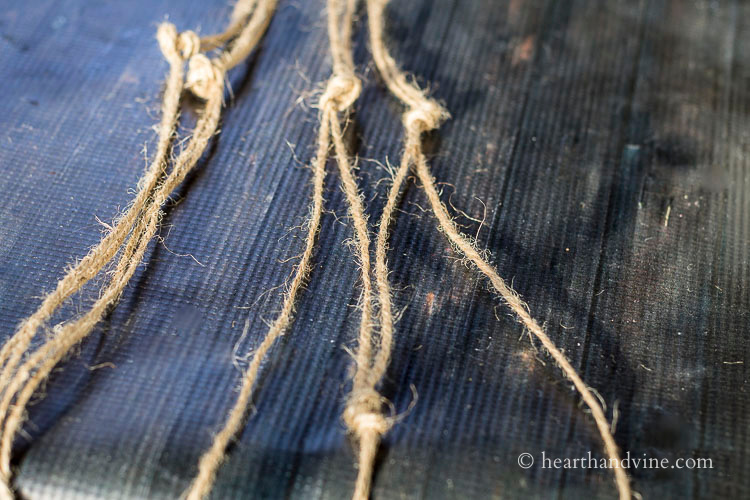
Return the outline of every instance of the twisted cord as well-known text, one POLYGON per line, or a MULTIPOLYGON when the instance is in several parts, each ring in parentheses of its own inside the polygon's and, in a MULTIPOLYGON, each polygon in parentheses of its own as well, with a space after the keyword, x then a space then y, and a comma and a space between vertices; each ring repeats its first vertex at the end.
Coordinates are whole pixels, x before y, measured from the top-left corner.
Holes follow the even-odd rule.
MULTIPOLYGON (((371 318, 368 238, 366 221, 362 204, 343 142, 343 135, 337 112, 346 113, 359 96, 361 84, 354 74, 352 58, 345 55, 350 51, 351 26, 356 0, 332 0, 328 0, 329 20, 329 35, 332 45, 336 45, 340 50, 334 51, 334 71, 319 101, 320 119, 317 153, 312 163, 314 175, 313 182, 313 193, 304 250, 291 282, 284 296, 281 310, 250 360, 248 367, 243 374, 239 394, 220 431, 215 435, 209 449, 200 457, 197 475, 183 496, 188 500, 200 500, 206 497, 213 486, 219 468, 226 457, 226 450, 231 441, 245 425, 247 411, 252 399, 261 364, 276 341, 285 334, 293 319, 296 299, 309 274, 316 238, 322 217, 325 170, 332 142, 335 150, 343 187, 350 207, 350 212, 355 223, 355 238, 362 269, 363 291, 361 330, 369 335, 371 318), (331 22, 333 16, 341 20, 331 22)), ((226 64, 230 64, 232 55, 221 59, 226 64)))
POLYGON ((384 25, 384 9, 389 0, 367 0, 367 6, 371 48, 376 65, 389 90, 408 107, 402 119, 406 136, 404 153, 389 194, 385 210, 381 218, 376 244, 376 278, 379 290, 381 333, 381 349, 375 363, 379 374, 383 374, 388 364, 392 334, 392 319, 386 261, 388 229, 407 172, 412 165, 427 196, 440 227, 454 246, 485 276, 520 321, 542 344, 572 382, 591 412, 603 441, 606 453, 615 464, 614 472, 617 486, 621 500, 631 499, 631 492, 628 477, 621 465, 618 450, 605 415, 600 404, 564 355, 529 313, 527 305, 511 287, 502 279, 494 268, 480 253, 471 239, 460 232, 440 200, 434 179, 431 174, 422 150, 421 133, 437 128, 448 115, 437 103, 427 97, 421 89, 409 82, 387 50, 383 39, 384 25))
POLYGON ((157 32, 159 45, 170 66, 162 108, 162 116, 156 155, 140 183, 135 200, 110 233, 76 266, 59 282, 54 292, 47 296, 38 310, 24 322, 16 333, 0 350, 0 363, 4 367, 0 376, 0 499, 13 499, 10 463, 13 439, 23 423, 25 409, 30 398, 56 365, 72 348, 89 334, 111 305, 116 302, 143 258, 148 245, 158 229, 162 205, 193 168, 217 130, 221 112, 226 71, 243 59, 234 56, 229 66, 223 54, 231 53, 248 55, 268 25, 277 0, 265 0, 241 30, 236 41, 213 61, 201 53, 201 40, 192 30, 180 33, 169 23, 162 24, 157 32), (64 324, 19 367, 19 363, 38 330, 62 303, 98 273, 115 255, 130 234, 110 281, 91 308, 82 317, 64 324), (203 112, 197 123, 191 140, 174 161, 171 172, 166 174, 168 153, 178 120, 180 94, 184 87, 205 101, 203 112), (184 72, 184 61, 188 60, 188 72, 184 72), (264 16, 270 19, 257 19, 264 16))

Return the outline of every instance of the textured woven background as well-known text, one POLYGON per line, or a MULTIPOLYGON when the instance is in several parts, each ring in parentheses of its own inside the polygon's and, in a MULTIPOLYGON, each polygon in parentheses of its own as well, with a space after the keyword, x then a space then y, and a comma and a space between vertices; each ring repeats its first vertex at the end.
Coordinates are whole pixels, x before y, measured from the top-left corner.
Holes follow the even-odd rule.
MULTIPOLYGON (((590 385, 619 410, 615 439, 631 456, 712 458, 713 470, 631 470, 635 489, 648 498, 750 497, 748 362, 750 203, 750 65, 750 6, 742 2, 705 1, 417 0, 390 5, 388 34, 396 59, 445 103, 454 117, 427 141, 433 170, 443 187, 443 197, 480 224, 455 211, 466 231, 476 235, 590 385)), ((117 307, 45 387, 46 397, 31 407, 27 435, 17 443, 18 487, 27 498, 175 498, 187 485, 202 453, 233 403, 239 375, 231 354, 253 350, 280 304, 279 289, 301 248, 299 225, 307 211, 311 159, 316 128, 315 92, 330 73, 322 0, 283 0, 260 50, 231 76, 232 91, 219 137, 167 210, 161 235, 117 307)), ((195 1, 6 0, 0 18, 0 336, 8 337, 71 263, 101 238, 98 218, 110 222, 128 202, 153 145, 165 64, 154 39, 156 24, 167 16, 181 29, 200 28, 205 34, 222 28, 230 8, 224 0, 195 1)), ((609 471, 522 469, 515 463, 520 452, 559 457, 602 456, 600 438, 578 397, 546 355, 538 353, 492 294, 460 263, 426 211, 424 198, 411 180, 390 242, 396 305, 403 311, 384 393, 402 413, 417 392, 418 404, 385 439, 376 479, 374 498, 610 498, 616 491, 609 471)), ((314 272, 293 327, 266 362, 253 416, 219 475, 214 498, 348 498, 355 475, 353 451, 340 419, 357 324, 357 270, 345 241, 352 236, 336 174, 332 172, 314 272)), ((400 105, 379 85, 360 22, 355 59, 366 82, 353 124, 363 190, 373 222, 382 210, 386 172, 377 162, 396 161, 401 148, 400 105)), ((100 283, 91 284, 65 308, 58 321, 91 304, 100 283)))

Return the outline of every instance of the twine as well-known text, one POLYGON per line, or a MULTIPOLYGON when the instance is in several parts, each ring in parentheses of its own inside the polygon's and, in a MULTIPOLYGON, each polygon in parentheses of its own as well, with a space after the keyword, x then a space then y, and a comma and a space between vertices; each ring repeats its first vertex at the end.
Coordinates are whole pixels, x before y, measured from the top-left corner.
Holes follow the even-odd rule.
POLYGON ((162 206, 199 160, 218 127, 221 112, 226 72, 244 59, 257 44, 269 23, 277 0, 267 0, 262 2, 241 1, 235 6, 234 23, 242 21, 243 25, 239 31, 234 24, 220 37, 227 44, 215 59, 209 59, 199 51, 203 48, 200 38, 193 32, 178 33, 173 25, 164 22, 157 31, 157 40, 170 69, 162 105, 162 116, 156 153, 148 169, 138 184, 138 192, 130 207, 98 245, 59 281, 54 291, 44 298, 39 309, 23 322, 15 333, 0 350, 0 395, 0 499, 13 499, 10 463, 13 439, 24 421, 24 413, 29 400, 57 364, 78 343, 88 336, 106 312, 118 299, 143 258, 148 245, 158 229, 162 206), (38 331, 62 303, 102 270, 114 257, 127 238, 128 240, 108 284, 88 311, 79 318, 63 324, 19 366, 21 359, 38 331), (203 110, 190 141, 172 162, 171 171, 166 174, 169 162, 168 156, 178 120, 180 95, 184 87, 203 100, 203 110), (183 70, 186 59, 188 63, 187 75, 183 70))
POLYGON ((304 250, 291 282, 284 296, 281 310, 253 355, 243 375, 239 394, 221 430, 215 435, 210 447, 201 457, 198 468, 199 472, 184 496, 189 500, 201 500, 210 492, 220 465, 226 459, 226 450, 230 442, 244 426, 246 416, 261 365, 268 352, 278 339, 284 335, 293 318, 295 300, 309 274, 316 236, 319 230, 323 207, 323 194, 326 162, 332 145, 334 150, 343 189, 349 206, 349 213, 354 223, 356 255, 359 260, 363 291, 361 302, 360 338, 365 338, 370 344, 372 308, 369 245, 369 236, 364 208, 343 138, 343 130, 338 113, 346 115, 360 94, 361 83, 354 73, 354 66, 351 54, 351 32, 356 0, 328 0, 328 32, 332 50, 333 72, 318 103, 320 119, 317 153, 313 161, 313 193, 304 250))
MULTIPOLYGON (((388 228, 408 170, 412 165, 421 183, 440 228, 450 241, 488 280, 520 321, 542 344, 572 382, 591 412, 603 441, 606 453, 615 464, 614 473, 618 490, 621 500, 630 500, 631 492, 628 477, 619 460, 619 452, 601 405, 570 363, 546 333, 530 315, 528 306, 510 286, 503 280, 495 269, 477 249, 476 242, 459 231, 440 198, 422 150, 421 134, 439 127, 440 123, 448 117, 448 113, 414 84, 409 82, 385 47, 383 38, 384 26, 384 9, 389 0, 367 0, 367 6, 371 51, 379 72, 389 90, 408 107, 402 118, 406 139, 402 160, 393 182, 379 228, 376 246, 376 279, 378 284, 380 305, 381 343, 371 371, 372 390, 385 371, 390 355, 393 327, 386 261, 388 228)), ((368 450, 365 458, 360 451, 360 467, 354 499, 364 500, 368 497, 369 485, 360 489, 360 484, 372 477, 372 451, 368 450)))
MULTIPOLYGON (((353 225, 355 248, 362 280, 361 314, 352 387, 342 419, 358 443, 358 472, 353 499, 369 499, 376 455, 380 441, 396 420, 382 415, 384 399, 377 390, 391 359, 394 325, 387 261, 389 231, 408 171, 413 167, 442 231, 458 251, 483 274, 528 331, 540 341, 590 408, 610 460, 615 459, 614 475, 621 500, 631 498, 628 476, 620 466, 619 453, 602 407, 568 360, 529 313, 527 305, 479 251, 475 240, 460 232, 441 200, 422 149, 421 134, 438 128, 450 115, 406 77, 386 48, 383 37, 385 0, 367 0, 371 51, 378 70, 388 88, 407 108, 402 116, 405 148, 377 228, 374 273, 371 277, 369 228, 355 172, 344 142, 344 123, 362 88, 353 63, 351 37, 357 0, 327 0, 329 38, 334 70, 318 103, 320 124, 313 166, 313 188, 304 250, 283 300, 282 308, 244 372, 239 395, 224 424, 198 462, 198 472, 184 496, 189 500, 200 500, 210 492, 229 444, 243 426, 263 359, 293 321, 295 302, 308 276, 323 210, 326 165, 332 147, 353 225), (373 278, 377 289, 379 336, 373 337, 373 278)), ((158 229, 162 205, 193 168, 217 130, 221 113, 226 72, 244 60, 258 44, 275 10, 277 0, 241 0, 235 5, 228 28, 222 33, 201 38, 191 30, 180 33, 168 22, 158 28, 157 41, 170 66, 163 102, 156 154, 139 183, 135 199, 107 235, 59 281, 37 310, 22 323, 0 352, 0 500, 13 499, 10 462, 13 439, 23 423, 25 409, 33 394, 70 350, 87 336, 119 297, 142 260, 148 245, 158 229), (119 250, 120 258, 110 280, 90 309, 78 318, 63 324, 43 344, 22 360, 35 336, 59 307, 114 259, 119 250), (180 96, 184 88, 203 101, 203 110, 190 141, 172 161, 168 158, 178 121, 180 96), (210 59, 204 52, 217 49, 218 54, 210 59)))

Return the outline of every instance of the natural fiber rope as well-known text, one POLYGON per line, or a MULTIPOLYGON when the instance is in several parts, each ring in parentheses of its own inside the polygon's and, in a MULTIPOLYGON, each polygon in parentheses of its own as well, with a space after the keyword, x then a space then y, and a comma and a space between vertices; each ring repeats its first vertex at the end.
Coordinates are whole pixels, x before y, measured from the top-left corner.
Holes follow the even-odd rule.
MULTIPOLYGON (((162 114, 156 153, 144 176, 139 182, 139 190, 130 207, 98 245, 60 280, 55 290, 46 296, 38 310, 21 324, 17 332, 4 344, 0 354, 0 361, 5 363, 0 380, 3 398, 0 408, 0 423, 4 419, 11 399, 15 392, 8 387, 13 380, 14 371, 37 331, 62 303, 98 273, 115 255, 129 233, 143 206, 147 204, 156 185, 165 170, 171 140, 175 130, 179 108, 179 100, 184 78, 183 61, 178 52, 176 31, 172 25, 162 24, 157 33, 157 39, 170 66, 162 106, 162 114)), ((9 432, 7 452, 0 451, 0 499, 13 499, 14 495, 10 486, 10 449, 15 429, 11 432, 8 425, 4 425, 1 433, 9 432)), ((130 242, 135 241, 131 235, 130 242)))
POLYGON ((230 24, 224 32, 218 34, 206 36, 200 38, 200 46, 202 51, 208 51, 222 46, 238 35, 242 30, 246 24, 247 18, 251 15, 259 0, 239 0, 235 5, 230 16, 230 24))
POLYGON ((209 493, 213 485, 218 469, 225 458, 226 448, 243 426, 262 362, 273 345, 285 333, 293 318, 295 300, 308 275, 317 233, 319 229, 323 208, 323 194, 326 164, 332 141, 337 158, 342 187, 345 193, 354 225, 357 253, 360 263, 363 287, 360 335, 371 339, 371 281, 369 273, 369 241, 366 218, 343 140, 343 133, 338 116, 339 111, 346 114, 360 93, 361 83, 355 75, 351 52, 351 26, 357 0, 328 0, 328 29, 333 57, 333 73, 319 102, 320 118, 317 153, 313 161, 313 193, 304 250, 292 280, 284 296, 281 310, 253 355, 243 375, 239 394, 222 428, 214 437, 210 447, 202 456, 199 462, 197 475, 184 496, 189 500, 201 500, 209 493))
POLYGON ((410 166, 414 165, 418 179, 421 182, 440 227, 455 247, 485 275, 499 294, 525 327, 538 339, 572 382, 591 412, 604 443, 607 454, 615 462, 614 475, 621 500, 631 499, 629 480, 619 461, 619 452, 601 405, 563 354, 529 313, 527 305, 512 288, 507 285, 494 268, 477 250, 474 241, 460 233, 440 199, 434 179, 430 173, 421 146, 421 134, 438 127, 448 115, 439 105, 425 96, 423 91, 408 81, 386 49, 383 39, 384 26, 383 13, 388 0, 367 0, 367 4, 371 49, 378 69, 387 86, 408 108, 403 117, 406 139, 401 165, 396 173, 379 229, 376 246, 376 278, 378 283, 381 308, 380 322, 382 331, 380 353, 374 364, 373 374, 382 376, 388 363, 392 333, 392 324, 390 296, 385 258, 387 247, 388 227, 404 180, 410 166))
POLYGON ((61 305, 69 297, 76 292, 99 272, 114 256, 130 232, 143 207, 148 203, 154 188, 165 171, 170 144, 178 120, 179 100, 184 78, 183 61, 177 50, 166 47, 177 34, 172 25, 164 24, 158 29, 157 38, 170 65, 162 106, 162 115, 156 152, 150 165, 139 184, 137 195, 128 209, 105 237, 76 265, 59 281, 54 291, 46 296, 38 309, 30 317, 23 321, 16 333, 5 343, 0 351, 0 365, 4 364, 0 380, 0 388, 4 387, 38 330, 61 305))
POLYGON ((199 500, 205 497, 213 485, 216 473, 224 458, 226 449, 231 440, 242 427, 247 409, 262 361, 275 342, 285 331, 292 319, 296 297, 304 283, 311 267, 310 262, 313 254, 315 238, 319 230, 323 206, 323 193, 325 174, 325 164, 330 145, 328 128, 322 126, 319 132, 318 149, 313 165, 314 176, 313 181, 313 193, 310 216, 307 222, 307 234, 305 242, 305 248, 293 278, 285 295, 281 311, 253 356, 244 374, 241 388, 237 399, 222 429, 214 438, 209 450, 204 453, 199 461, 198 472, 185 496, 189 500, 199 500))
MULTIPOLYGON (((422 150, 421 133, 437 128, 448 115, 438 104, 427 98, 422 90, 408 81, 386 49, 383 40, 383 12, 388 0, 367 0, 371 45, 376 65, 387 86, 408 108, 404 115, 405 149, 379 224, 375 255, 375 280, 378 287, 380 335, 376 346, 372 345, 372 299, 368 223, 352 166, 345 146, 338 112, 347 113, 361 92, 361 83, 354 73, 351 45, 351 33, 356 0, 328 0, 328 27, 334 71, 319 102, 321 123, 316 157, 313 162, 313 194, 304 252, 284 298, 281 311, 246 369, 239 396, 225 424, 199 462, 198 473, 186 495, 189 500, 201 500, 210 491, 229 442, 241 428, 262 361, 292 320, 296 296, 307 278, 322 213, 326 161, 332 144, 354 228, 356 254, 359 259, 362 283, 361 318, 353 386, 344 413, 344 421, 359 443, 359 470, 353 498, 366 500, 369 496, 376 453, 382 436, 394 421, 382 415, 383 399, 375 388, 384 375, 390 359, 393 334, 393 317, 386 259, 388 230, 409 168, 413 166, 441 228, 453 245, 486 277, 523 324, 540 341, 573 384, 591 410, 609 456, 617 465, 614 472, 621 499, 630 498, 629 481, 619 462, 618 451, 601 406, 567 359, 530 315, 526 304, 479 252, 473 239, 461 234, 442 203, 422 150)), ((0 351, 0 423, 0 499, 12 499, 10 461, 13 439, 23 423, 25 406, 59 361, 79 342, 89 334, 110 306, 116 302, 143 258, 148 245, 158 229, 162 205, 198 161, 218 127, 223 99, 223 83, 227 71, 244 60, 259 42, 276 7, 276 0, 241 0, 236 4, 229 27, 221 34, 200 38, 190 31, 179 34, 168 22, 160 26, 157 38, 170 67, 164 99, 156 154, 140 183, 134 203, 96 247, 65 276, 0 351), (36 333, 62 303, 104 268, 128 239, 112 278, 90 310, 77 319, 65 324, 18 367, 36 333), (206 102, 191 140, 173 162, 172 170, 166 175, 170 145, 178 119, 180 93, 183 86, 206 102), (215 58, 210 59, 200 52, 225 46, 215 58), (183 65, 186 59, 189 67, 185 78, 183 65)))
MULTIPOLYGON (((246 25, 219 58, 212 60, 200 53, 201 40, 190 30, 179 35, 172 24, 164 23, 158 30, 157 37, 164 56, 171 65, 162 108, 163 112, 156 157, 139 184, 139 192, 130 208, 113 229, 92 252, 61 281, 55 291, 46 298, 39 310, 26 321, 0 352, 0 361, 6 361, 0 380, 2 395, 0 402, 0 421, 3 425, 0 435, 0 498, 14 498, 10 483, 10 461, 13 439, 23 422, 25 407, 34 392, 68 351, 89 334, 111 304, 117 300, 142 259, 148 244, 158 228, 162 205, 195 165, 218 127, 223 97, 223 84, 226 72, 251 52, 267 27, 277 0, 266 0, 259 5, 246 25), (39 347, 17 371, 13 373, 37 330, 66 299, 100 271, 117 252, 129 232, 130 237, 108 285, 88 312, 78 319, 62 326, 46 343, 39 347), (203 114, 199 119, 191 140, 174 161, 172 171, 161 183, 172 136, 176 127, 180 95, 183 85, 185 59, 189 59, 188 72, 183 86, 205 101, 203 114)), ((250 13, 256 2, 239 2, 235 8, 234 22, 250 13)))
POLYGON ((10 475, 10 459, 12 440, 23 421, 23 413, 28 401, 38 387, 47 377, 56 364, 68 353, 70 349, 90 333, 106 311, 109 305, 115 302, 140 263, 149 242, 157 230, 160 208, 174 189, 181 183, 200 157, 211 135, 206 132, 217 128, 221 107, 221 94, 207 101, 204 113, 196 130, 204 133, 200 138, 194 136, 193 140, 177 159, 175 166, 166 181, 154 196, 154 202, 144 216, 147 221, 146 230, 140 237, 141 241, 131 258, 123 265, 119 266, 110 283, 88 312, 78 319, 63 326, 57 334, 31 354, 27 361, 22 364, 6 388, 0 406, 0 416, 4 417, 12 400, 13 404, 4 423, 0 440, 0 474, 10 475))
MULTIPOLYGON (((184 59, 198 51, 201 43, 193 32, 188 31, 178 35, 172 24, 162 23, 157 33, 157 39, 170 67, 162 104, 162 115, 156 152, 150 165, 138 184, 139 188, 136 197, 108 234, 77 264, 59 281, 54 291, 47 295, 35 313, 24 321, 13 336, 0 348, 0 364, 3 368, 0 378, 0 387, 4 387, 13 371, 39 329, 60 306, 67 299, 101 271, 104 266, 113 258, 127 237, 145 207, 151 203, 154 188, 163 175, 167 165, 167 157, 179 114, 179 101, 184 79, 184 59)), ((242 13, 251 11, 255 1, 236 4, 233 18, 241 19, 242 13)), ((130 237, 128 245, 130 253, 138 239, 130 237)), ((226 33, 234 29, 235 22, 226 33)), ((140 233, 135 229, 134 234, 140 233)))
MULTIPOLYGON (((178 186, 200 157, 218 125, 222 96, 222 79, 213 82, 216 89, 211 98, 206 101, 205 110, 196 127, 193 138, 175 161, 172 171, 153 195, 153 201, 145 208, 140 223, 146 220, 144 233, 133 233, 119 264, 108 285, 89 311, 80 318, 65 325, 43 345, 39 347, 19 369, 5 386, 0 406, 0 419, 4 420, 0 441, 0 472, 5 479, 10 477, 10 460, 13 438, 23 422, 23 415, 26 405, 36 389, 46 378, 54 367, 69 351, 72 347, 89 334, 111 304, 115 302, 140 263, 148 243, 156 232, 161 206, 174 189, 178 186), (138 245, 129 256, 134 242, 138 245)), ((175 29, 167 27, 160 30, 160 35, 168 31, 176 34, 175 29)), ((176 37, 172 47, 178 46, 176 37)))

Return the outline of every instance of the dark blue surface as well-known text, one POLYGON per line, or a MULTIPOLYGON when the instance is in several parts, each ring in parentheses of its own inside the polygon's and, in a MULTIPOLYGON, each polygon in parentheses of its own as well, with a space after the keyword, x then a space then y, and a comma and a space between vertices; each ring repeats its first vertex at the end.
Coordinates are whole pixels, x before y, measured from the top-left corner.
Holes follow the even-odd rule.
MULTIPOLYGON (((454 117, 426 140, 433 168, 448 201, 477 221, 454 212, 467 232, 477 236, 587 381, 619 415, 615 439, 634 456, 712 458, 712 470, 634 470, 634 488, 648 498, 750 497, 747 381, 750 265, 746 254, 750 233, 748 7, 742 2, 657 2, 420 0, 390 5, 388 35, 396 59, 444 102, 454 117)), ((162 243, 156 242, 117 307, 48 383, 17 446, 18 486, 26 498, 174 498, 187 487, 197 462, 234 401, 240 373, 233 365, 233 349, 242 355, 257 346, 280 305, 281 289, 303 244, 298 227, 307 211, 317 120, 312 105, 330 71, 322 0, 282 1, 262 47, 230 76, 234 93, 210 151, 165 211, 162 243)), ((205 34, 222 28, 231 8, 222 1, 9 1, 0 12, 0 335, 8 337, 74 260, 100 239, 100 220, 111 221, 128 202, 145 164, 143 144, 152 152, 165 64, 154 39, 156 24, 167 16, 180 29, 200 28, 205 34)), ((421 192, 411 180, 392 235, 389 262, 401 317, 384 393, 402 413, 417 393, 417 404, 385 438, 375 481, 374 498, 610 498, 616 494, 610 471, 520 469, 516 459, 521 452, 565 458, 602 454, 599 435, 576 394, 547 356, 535 349, 482 281, 463 266, 435 225, 421 192)), ((214 498, 348 498, 356 475, 352 448, 341 420, 357 326, 358 271, 346 242, 351 232, 335 169, 330 169, 327 208, 310 284, 300 298, 295 325, 266 361, 252 416, 218 477, 214 498)), ((386 172, 377 162, 397 162, 401 148, 400 106, 380 85, 368 52, 362 13, 355 58, 366 85, 352 125, 351 150, 360 156, 360 179, 372 222, 383 208, 386 172)), ((95 299, 100 280, 70 301, 57 321, 81 311, 95 299)))

